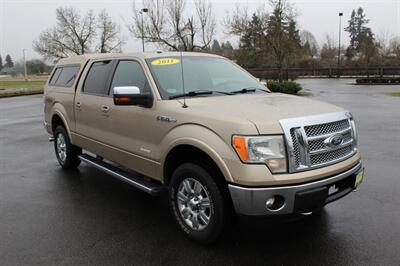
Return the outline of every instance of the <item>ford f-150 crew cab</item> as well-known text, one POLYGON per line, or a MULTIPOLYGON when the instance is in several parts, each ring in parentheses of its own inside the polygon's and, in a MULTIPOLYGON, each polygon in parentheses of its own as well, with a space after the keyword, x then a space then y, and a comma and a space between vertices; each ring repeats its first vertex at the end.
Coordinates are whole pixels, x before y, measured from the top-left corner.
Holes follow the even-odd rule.
POLYGON ((76 168, 83 161, 141 190, 154 195, 166 190, 173 215, 182 231, 191 238, 202 243, 216 240, 231 220, 232 213, 248 216, 273 216, 287 214, 309 214, 354 191, 363 179, 363 168, 357 146, 357 136, 354 119, 350 112, 329 104, 306 98, 270 92, 265 86, 236 64, 220 56, 200 53, 156 52, 152 53, 83 55, 60 60, 53 71, 45 88, 45 127, 54 145, 56 156, 63 169, 76 168))

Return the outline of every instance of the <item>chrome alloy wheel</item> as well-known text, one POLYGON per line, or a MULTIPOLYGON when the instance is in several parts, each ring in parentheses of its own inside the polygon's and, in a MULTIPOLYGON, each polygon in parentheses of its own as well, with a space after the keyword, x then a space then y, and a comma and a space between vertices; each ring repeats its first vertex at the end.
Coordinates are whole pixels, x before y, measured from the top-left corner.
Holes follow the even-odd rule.
POLYGON ((59 133, 56 138, 56 148, 58 156, 58 157, 62 162, 66 162, 65 161, 67 157, 66 142, 64 137, 63 134, 59 133))
POLYGON ((200 231, 206 228, 210 221, 213 207, 211 203, 209 195, 207 191, 203 185, 198 181, 192 178, 187 178, 182 180, 179 186, 177 193, 177 205, 181 216, 187 225, 193 230, 200 231))

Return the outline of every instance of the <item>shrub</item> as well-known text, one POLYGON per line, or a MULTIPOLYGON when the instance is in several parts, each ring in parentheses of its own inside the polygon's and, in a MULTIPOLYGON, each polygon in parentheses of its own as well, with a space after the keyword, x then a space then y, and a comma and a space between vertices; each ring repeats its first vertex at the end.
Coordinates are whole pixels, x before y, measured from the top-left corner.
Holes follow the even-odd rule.
POLYGON ((7 75, 16 76, 16 73, 15 68, 4 67, 0 72, 0 75, 7 75))
POLYGON ((283 82, 275 81, 267 81, 267 88, 273 92, 277 92, 289 94, 297 94, 302 88, 300 84, 292 81, 281 81, 283 82))

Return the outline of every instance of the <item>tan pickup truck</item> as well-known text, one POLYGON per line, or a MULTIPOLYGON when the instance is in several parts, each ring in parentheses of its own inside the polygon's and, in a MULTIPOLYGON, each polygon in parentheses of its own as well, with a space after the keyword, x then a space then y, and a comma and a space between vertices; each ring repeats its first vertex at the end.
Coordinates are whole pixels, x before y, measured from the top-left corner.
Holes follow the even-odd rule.
POLYGON ((153 52, 153 53, 83 55, 60 60, 45 87, 45 126, 53 141, 58 162, 65 169, 76 168, 83 161, 153 196, 167 190, 172 212, 179 226, 190 238, 203 243, 216 240, 231 221, 234 213, 249 216, 261 216, 291 214, 309 214, 346 195, 357 188, 363 178, 363 168, 357 146, 357 138, 354 120, 349 112, 338 107, 307 98, 271 93, 265 86, 236 64, 220 56, 198 53, 153 52))

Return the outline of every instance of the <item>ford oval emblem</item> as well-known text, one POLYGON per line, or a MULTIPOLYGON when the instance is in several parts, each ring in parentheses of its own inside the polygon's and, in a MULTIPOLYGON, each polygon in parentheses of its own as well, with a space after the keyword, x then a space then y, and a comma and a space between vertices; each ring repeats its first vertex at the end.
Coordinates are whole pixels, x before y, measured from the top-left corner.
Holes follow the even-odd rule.
POLYGON ((338 146, 342 144, 343 142, 343 136, 341 135, 334 135, 330 137, 325 140, 324 143, 327 146, 333 148, 338 146))

